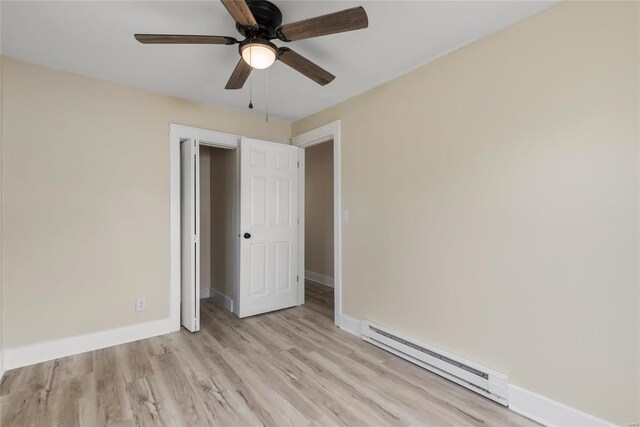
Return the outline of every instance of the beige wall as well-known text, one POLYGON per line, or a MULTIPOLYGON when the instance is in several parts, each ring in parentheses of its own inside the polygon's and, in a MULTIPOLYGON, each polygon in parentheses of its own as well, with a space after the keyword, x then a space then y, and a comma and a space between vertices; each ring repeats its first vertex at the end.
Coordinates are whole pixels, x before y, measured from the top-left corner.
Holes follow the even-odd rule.
POLYGON ((234 300, 233 286, 234 274, 234 241, 236 234, 234 227, 234 216, 235 212, 234 201, 234 190, 236 186, 236 154, 234 150, 212 148, 211 174, 210 178, 211 186, 211 254, 212 276, 211 286, 219 292, 234 300))
POLYGON ((2 267, 5 348, 104 330, 168 317, 169 302, 169 122, 288 143, 291 126, 275 120, 265 123, 264 118, 143 91, 108 82, 4 58, 2 65, 3 126, 2 131, 2 267), (147 311, 135 313, 135 298, 147 296, 147 311))
POLYGON ((305 149, 305 270, 331 277, 334 275, 333 258, 333 247, 334 243, 333 234, 333 142, 329 141, 305 149))
POLYGON ((639 6, 637 2, 566 2, 470 45, 377 88, 293 124, 293 136, 340 118, 342 129, 342 196, 351 221, 343 230, 343 301, 345 314, 360 319, 368 319, 508 374, 512 383, 623 426, 640 419, 638 230, 639 86, 639 6))
POLYGON ((211 224, 212 220, 211 205, 211 148, 206 146, 200 146, 200 180, 199 184, 200 206, 200 257, 199 261, 200 269, 200 287, 211 287, 212 273, 211 266, 212 262, 211 245, 211 224))
POLYGON ((236 154, 235 150, 212 147, 200 146, 200 235, 201 249, 200 258, 201 287, 211 287, 229 298, 234 299, 233 287, 234 273, 234 216, 235 212, 234 203, 234 193, 236 186, 236 154))

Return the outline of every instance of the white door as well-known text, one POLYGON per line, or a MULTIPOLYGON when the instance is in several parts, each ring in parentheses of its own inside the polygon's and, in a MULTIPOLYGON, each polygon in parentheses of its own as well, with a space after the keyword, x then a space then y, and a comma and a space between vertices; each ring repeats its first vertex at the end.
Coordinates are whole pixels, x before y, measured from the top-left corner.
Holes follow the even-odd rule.
POLYGON ((244 317, 298 305, 298 295, 299 281, 303 279, 297 269, 299 221, 298 214, 298 166, 299 148, 294 146, 242 138, 241 142, 240 183, 241 188, 240 203, 240 277, 238 301, 238 316, 244 317))
POLYGON ((200 248, 199 233, 200 229, 199 196, 199 144, 197 140, 188 140, 181 143, 181 285, 181 323, 187 330, 194 332, 200 330, 200 276, 199 267, 200 248))

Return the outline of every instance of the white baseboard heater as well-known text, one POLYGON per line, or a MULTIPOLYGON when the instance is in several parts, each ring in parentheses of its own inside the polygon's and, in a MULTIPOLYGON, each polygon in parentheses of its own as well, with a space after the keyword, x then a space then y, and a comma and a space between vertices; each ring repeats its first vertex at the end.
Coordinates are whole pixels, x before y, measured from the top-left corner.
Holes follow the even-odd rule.
POLYGON ((484 367, 428 345, 419 343, 412 339, 402 336, 383 327, 364 320, 361 324, 361 334, 363 339, 381 348, 435 373, 456 383, 503 405, 508 406, 508 376, 484 367))

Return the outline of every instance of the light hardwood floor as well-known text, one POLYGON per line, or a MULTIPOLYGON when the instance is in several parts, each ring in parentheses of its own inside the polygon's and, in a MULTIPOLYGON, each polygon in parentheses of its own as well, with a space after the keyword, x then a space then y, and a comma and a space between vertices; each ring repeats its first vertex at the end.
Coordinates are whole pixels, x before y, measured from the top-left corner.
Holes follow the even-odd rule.
POLYGON ((341 425, 359 426, 422 425, 446 426, 487 425, 527 426, 534 423, 488 400, 377 348, 333 326, 333 298, 331 289, 307 281, 307 303, 303 306, 240 320, 203 299, 201 313, 201 332, 194 334, 184 331, 43 363, 7 372, 0 386, 1 426, 104 426, 163 425, 188 426, 217 425, 227 426, 262 425, 274 426, 341 425))

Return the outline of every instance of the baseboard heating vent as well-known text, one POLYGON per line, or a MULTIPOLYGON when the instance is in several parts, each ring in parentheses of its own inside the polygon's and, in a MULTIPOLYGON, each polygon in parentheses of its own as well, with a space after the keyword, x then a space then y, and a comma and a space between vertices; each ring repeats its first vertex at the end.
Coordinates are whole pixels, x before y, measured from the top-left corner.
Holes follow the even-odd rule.
POLYGON ((508 407, 508 376, 484 367, 428 345, 419 343, 412 339, 400 335, 385 328, 363 320, 361 324, 361 334, 363 339, 381 348, 448 379, 475 392, 508 407))

